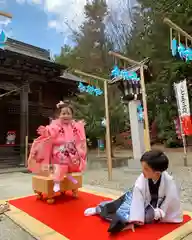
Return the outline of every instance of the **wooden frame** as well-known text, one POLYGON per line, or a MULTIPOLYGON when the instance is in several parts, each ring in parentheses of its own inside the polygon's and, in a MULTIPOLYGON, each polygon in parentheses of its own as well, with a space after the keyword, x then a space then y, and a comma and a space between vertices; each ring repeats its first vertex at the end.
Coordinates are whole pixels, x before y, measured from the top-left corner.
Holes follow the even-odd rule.
POLYGON ((170 20, 171 19, 165 18, 164 18, 163 22, 169 26, 171 28, 169 29, 174 29, 175 30, 180 34, 192 42, 192 36, 191 36, 177 25, 170 20))
POLYGON ((6 17, 10 19, 12 19, 12 14, 6 12, 0 11, 0 16, 2 16, 6 17))
POLYGON ((112 164, 111 147, 111 142, 110 125, 109 113, 108 98, 108 80, 104 78, 94 75, 90 74, 77 70, 75 70, 75 74, 76 72, 79 76, 80 75, 96 79, 103 82, 104 84, 104 90, 105 106, 106 124, 106 150, 107 154, 108 170, 108 179, 109 181, 112 180, 112 164))
POLYGON ((145 59, 140 62, 138 62, 122 55, 118 53, 111 51, 110 50, 109 55, 110 55, 123 60, 131 64, 135 65, 140 66, 140 72, 141 84, 142 96, 144 112, 145 131, 146 141, 145 140, 145 145, 146 151, 152 150, 151 149, 150 139, 149 126, 148 115, 147 106, 146 91, 145 87, 144 72, 145 62, 149 59, 145 59))

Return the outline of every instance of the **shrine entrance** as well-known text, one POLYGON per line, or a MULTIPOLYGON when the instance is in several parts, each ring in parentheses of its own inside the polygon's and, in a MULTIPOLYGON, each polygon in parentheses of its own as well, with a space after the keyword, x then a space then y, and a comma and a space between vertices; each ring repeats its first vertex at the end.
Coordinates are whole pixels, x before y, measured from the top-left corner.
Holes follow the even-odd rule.
POLYGON ((49 51, 11 39, 7 39, 5 50, 0 49, 0 110, 1 114, 0 123, 0 168, 6 168, 24 165, 25 161, 26 136, 30 144, 37 136, 36 130, 39 125, 45 125, 49 123, 49 117, 53 117, 53 113, 56 103, 64 98, 69 98, 78 92, 77 83, 77 79, 72 79, 66 75, 62 77, 64 71, 67 67, 55 63, 50 60, 50 55, 49 51), (7 135, 9 131, 9 140, 13 139, 12 143, 7 145, 7 135))

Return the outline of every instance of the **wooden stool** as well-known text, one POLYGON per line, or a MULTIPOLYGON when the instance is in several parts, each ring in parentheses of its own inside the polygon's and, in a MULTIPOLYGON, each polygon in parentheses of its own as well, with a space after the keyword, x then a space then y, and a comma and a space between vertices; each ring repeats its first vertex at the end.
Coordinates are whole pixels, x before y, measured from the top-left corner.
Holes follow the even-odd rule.
MULTIPOLYGON (((51 204, 55 202, 55 194, 53 190, 54 184, 54 182, 52 178, 45 176, 39 176, 37 175, 32 177, 32 187, 37 196, 38 199, 42 199, 44 194, 45 196, 46 194, 47 202, 47 203, 51 204)), ((66 177, 60 182, 60 192, 61 194, 65 194, 66 191, 72 191, 74 197, 78 197, 78 189, 82 187, 82 174, 80 173, 72 173, 73 178, 77 180, 77 182, 79 183, 75 184, 66 177)))

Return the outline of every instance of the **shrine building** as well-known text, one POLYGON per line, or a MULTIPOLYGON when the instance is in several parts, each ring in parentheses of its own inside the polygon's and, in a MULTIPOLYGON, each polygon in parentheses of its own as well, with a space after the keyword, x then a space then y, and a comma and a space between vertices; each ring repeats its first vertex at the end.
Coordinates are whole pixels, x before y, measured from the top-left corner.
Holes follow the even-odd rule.
MULTIPOLYGON (((23 42, 8 38, 4 49, 0 49, 0 110, 1 114, 0 121, 0 168, 11 167, 17 166, 25 163, 26 136, 28 136, 28 141, 30 144, 37 135, 36 130, 39 125, 45 125, 49 123, 49 118, 53 116, 54 109, 57 102, 63 99, 68 99, 78 92, 78 83, 81 79, 71 74, 64 72, 68 66, 60 65, 51 60, 50 52, 47 50, 27 44, 23 42), (7 144, 7 135, 8 133, 17 135, 13 144, 7 144)), ((15 136, 9 136, 10 138, 15 136)))

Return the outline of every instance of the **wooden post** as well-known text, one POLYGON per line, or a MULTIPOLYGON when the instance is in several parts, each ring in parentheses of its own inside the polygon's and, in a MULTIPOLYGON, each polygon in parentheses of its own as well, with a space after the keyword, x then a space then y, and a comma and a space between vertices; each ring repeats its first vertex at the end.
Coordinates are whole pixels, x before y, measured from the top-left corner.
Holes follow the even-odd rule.
POLYGON ((1 11, 0 12, 0 16, 2 16, 12 19, 12 14, 1 11))
POLYGON ((112 163, 111 150, 111 146, 110 129, 110 123, 109 114, 108 97, 108 80, 104 78, 94 75, 90 74, 77 70, 75 70, 75 74, 76 72, 79 76, 80 75, 88 77, 95 79, 97 79, 103 82, 104 82, 104 93, 105 105, 106 123, 106 150, 107 154, 108 170, 108 180, 110 181, 112 178, 112 163))
POLYGON ((172 51, 172 46, 173 34, 173 30, 174 29, 170 28, 170 46, 172 51))
POLYGON ((106 149, 107 153, 108 167, 108 178, 110 182, 112 179, 112 162, 111 149, 111 145, 110 128, 110 123, 109 114, 108 97, 108 85, 107 81, 104 81, 104 90, 105 106, 106 123, 106 149))
POLYGON ((149 126, 148 115, 147 106, 146 91, 145 86, 144 73, 144 69, 142 64, 140 67, 141 89, 142 89, 143 110, 144 108, 144 117, 145 127, 144 125, 145 131, 145 135, 146 139, 145 144, 146 151, 147 151, 151 150, 150 137, 149 126))
POLYGON ((28 144, 28 136, 26 136, 25 141, 25 166, 27 169, 28 165, 28 149, 29 145, 28 144))
POLYGON ((174 85, 174 89, 176 98, 178 111, 179 119, 180 128, 182 140, 183 142, 183 148, 184 154, 183 158, 184 162, 184 166, 186 167, 188 166, 187 159, 187 152, 186 139, 185 135, 183 131, 182 121, 181 116, 181 112, 178 101, 178 94, 177 92, 175 82, 174 85))
POLYGON ((26 85, 25 85, 21 88, 20 97, 20 153, 22 161, 21 162, 22 165, 25 165, 26 157, 26 148, 28 148, 28 88, 29 88, 28 84, 26 85), (26 141, 27 138, 27 142, 26 141), (26 145, 27 144, 27 147, 26 145))

